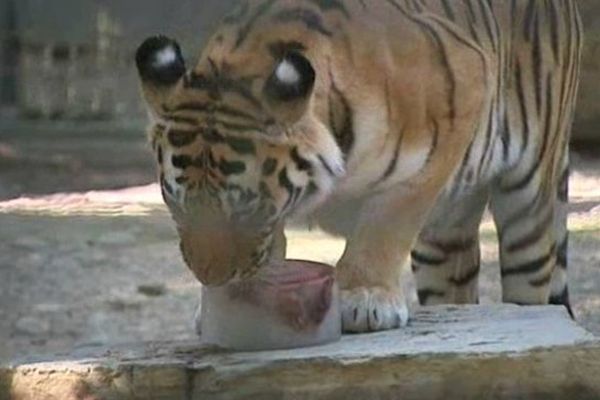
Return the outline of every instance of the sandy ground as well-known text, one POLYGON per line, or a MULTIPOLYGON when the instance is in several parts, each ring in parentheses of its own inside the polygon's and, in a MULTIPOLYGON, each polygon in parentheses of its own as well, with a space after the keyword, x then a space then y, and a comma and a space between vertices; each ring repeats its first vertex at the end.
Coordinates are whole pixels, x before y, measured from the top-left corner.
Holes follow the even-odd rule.
MULTIPOLYGON (((199 286, 182 263, 178 249, 176 235, 171 222, 162 205, 155 186, 150 185, 110 192, 72 193, 40 197, 27 197, 10 201, 7 191, 0 206, 0 362, 11 359, 67 351, 79 346, 168 339, 186 339, 194 337, 192 319, 197 302, 199 286)), ((570 278, 574 308, 579 322, 596 333, 600 332, 600 160, 575 154, 575 170, 572 176, 570 278)), ((289 235, 289 256, 333 263, 342 252, 343 242, 318 231, 290 230, 289 235)), ((483 272, 480 284, 482 302, 495 302, 500 298, 495 234, 488 218, 482 226, 483 272)), ((36 179, 47 183, 44 178, 52 180, 51 174, 38 170, 36 179)), ((14 179, 0 173, 0 182, 12 179, 14 193, 14 179)), ((414 289, 410 294, 415 301, 414 289)), ((67 179, 62 184, 69 187, 67 179)))

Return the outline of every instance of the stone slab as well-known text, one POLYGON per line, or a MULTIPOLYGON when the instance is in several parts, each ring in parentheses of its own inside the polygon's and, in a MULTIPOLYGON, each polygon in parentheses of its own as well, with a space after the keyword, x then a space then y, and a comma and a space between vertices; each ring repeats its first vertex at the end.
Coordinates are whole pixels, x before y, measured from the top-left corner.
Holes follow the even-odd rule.
POLYGON ((0 399, 30 400, 64 399, 345 399, 600 399, 600 341, 571 320, 562 307, 521 307, 506 305, 433 307, 417 310, 409 327, 401 330, 363 335, 347 335, 338 343, 312 348, 284 351, 237 353, 200 346, 196 343, 155 343, 132 345, 111 349, 89 348, 45 361, 21 361, 0 369, 0 399))

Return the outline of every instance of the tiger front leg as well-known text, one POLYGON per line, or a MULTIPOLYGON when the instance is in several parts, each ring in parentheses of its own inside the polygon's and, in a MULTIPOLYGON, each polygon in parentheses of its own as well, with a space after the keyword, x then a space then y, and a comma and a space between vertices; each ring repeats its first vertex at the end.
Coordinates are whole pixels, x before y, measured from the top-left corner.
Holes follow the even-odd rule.
POLYGON ((337 279, 341 289, 342 309, 342 324, 345 332, 363 332, 387 330, 402 327, 408 323, 409 312, 405 295, 402 288, 401 275, 413 243, 431 203, 430 201, 419 201, 413 196, 391 196, 387 195, 369 200, 362 211, 353 234, 348 238, 345 251, 337 266, 337 279))

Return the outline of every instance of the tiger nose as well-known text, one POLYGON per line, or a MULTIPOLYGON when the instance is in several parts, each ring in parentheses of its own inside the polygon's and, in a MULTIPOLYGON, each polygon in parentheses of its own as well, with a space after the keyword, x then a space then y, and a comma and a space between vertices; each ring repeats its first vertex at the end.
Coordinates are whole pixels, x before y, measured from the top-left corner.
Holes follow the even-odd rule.
POLYGON ((235 250, 233 245, 234 241, 231 230, 226 227, 212 227, 203 229, 184 227, 179 229, 181 244, 181 249, 186 263, 195 276, 202 284, 210 286, 217 286, 225 284, 232 278, 236 271, 235 264, 235 250))
POLYGON ((192 215, 188 214, 186 218, 178 220, 178 229, 181 241, 181 248, 185 262, 199 281, 206 285, 218 286, 229 282, 238 272, 245 274, 254 270, 256 262, 255 252, 261 247, 262 241, 261 236, 252 224, 248 225, 239 221, 234 221, 219 209, 199 207, 192 215))

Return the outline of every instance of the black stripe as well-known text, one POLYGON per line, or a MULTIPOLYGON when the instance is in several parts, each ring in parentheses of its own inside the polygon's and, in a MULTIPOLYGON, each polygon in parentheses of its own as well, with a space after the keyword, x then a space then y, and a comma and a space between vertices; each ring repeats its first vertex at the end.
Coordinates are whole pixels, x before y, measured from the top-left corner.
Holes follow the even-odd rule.
POLYGON ((477 23, 477 19, 474 10, 472 6, 471 0, 465 0, 467 7, 467 21, 469 30, 472 38, 477 44, 481 46, 481 41, 479 37, 477 23))
POLYGON ((426 305, 430 297, 444 297, 446 292, 442 291, 433 289, 419 289, 418 288, 417 293, 419 299, 419 303, 422 305, 426 305))
POLYGON ((561 69, 563 73, 561 79, 561 117, 563 117, 562 113, 567 111, 568 105, 570 101, 572 85, 573 73, 571 69, 573 66, 573 62, 571 62, 576 56, 573 51, 573 29, 571 21, 567 21, 565 25, 566 27, 566 35, 569 39, 565 41, 566 47, 565 53, 568 60, 561 60, 562 64, 563 64, 561 69))
POLYGON ((455 184, 452 190, 451 194, 451 198, 455 199, 459 195, 462 181, 463 181, 466 169, 470 161, 472 151, 474 145, 475 137, 473 137, 468 147, 465 155, 463 159, 460 167, 458 171, 457 177, 455 180, 459 184, 455 184))
MULTIPOLYGON (((391 122, 393 118, 392 102, 389 84, 389 79, 386 75, 386 78, 384 86, 384 90, 385 94, 384 96, 386 103, 386 115, 388 123, 388 127, 392 125, 391 122)), ((388 137, 391 132, 392 131, 388 130, 388 137)), ((387 142, 387 137, 386 140, 387 142)))
POLYGON ((510 12, 511 18, 511 25, 513 26, 517 26, 517 3, 516 5, 517 0, 511 0, 510 12))
POLYGON ((246 24, 240 28, 234 48, 235 49, 239 48, 243 43, 246 39, 249 33, 260 17, 267 13, 271 7, 272 7, 276 0, 267 0, 259 5, 254 13, 250 18, 246 24))
POLYGON ((438 266, 442 264, 448 260, 443 257, 436 257, 431 255, 425 254, 413 249, 411 255, 412 261, 416 261, 420 264, 423 264, 431 266, 438 266))
POLYGON ((303 171, 312 174, 313 168, 312 164, 307 160, 301 156, 300 155, 297 147, 293 147, 290 153, 291 160, 293 161, 298 171, 303 171))
POLYGON ((555 62, 559 63, 560 51, 560 45, 559 30, 560 24, 559 15, 555 1, 551 0, 549 9, 550 15, 550 22, 551 23, 547 24, 550 31, 553 54, 555 62))
POLYGON ((451 124, 454 124, 456 115, 456 107, 455 103, 456 99, 456 78, 450 64, 447 49, 444 45, 442 36, 437 31, 426 24, 420 23, 421 27, 428 31, 435 42, 441 54, 441 60, 446 77, 446 81, 448 85, 446 96, 449 110, 449 117, 451 121, 451 124))
POLYGON ((176 115, 166 114, 168 115, 162 115, 163 118, 169 121, 182 124, 195 125, 198 123, 197 119, 193 117, 176 115))
POLYGON ((554 245, 547 254, 529 262, 513 267, 507 269, 503 268, 501 272, 502 277, 510 276, 514 275, 531 274, 536 273, 542 270, 553 257, 556 249, 554 245))
POLYGON ((413 7, 418 13, 423 12, 423 8, 419 2, 418 0, 412 0, 413 7))
MULTIPOLYGON (((263 200, 268 200, 273 199, 273 197, 269 188, 267 184, 263 181, 261 181, 259 185, 259 191, 260 195, 263 200)), ((265 203, 264 203, 262 204, 267 204, 265 203)))
POLYGON ((314 31, 326 36, 332 36, 332 32, 324 27, 321 17, 316 13, 308 9, 297 7, 299 8, 286 9, 274 15, 273 20, 284 23, 295 22, 299 22, 305 25, 307 29, 314 31))
MULTIPOLYGON (((488 4, 480 0, 479 3, 483 21, 491 44, 494 51, 498 51, 497 46, 497 42, 496 38, 498 38, 494 34, 489 16, 487 15, 486 4, 488 4)), ((496 23, 496 34, 498 31, 498 26, 492 11, 491 6, 489 9, 492 14, 493 19, 496 23)))
POLYGON ((535 16, 535 5, 540 0, 529 0, 524 16, 523 27, 524 30, 523 35, 526 41, 530 41, 531 39, 530 29, 534 28, 533 27, 533 19, 535 16))
POLYGON ((398 162, 401 148, 402 140, 402 135, 398 133, 398 136, 394 150, 393 156, 388 166, 383 174, 377 182, 377 185, 384 182, 395 172, 398 162))
POLYGON ((535 92, 536 104, 538 112, 538 115, 541 115, 542 99, 542 92, 544 84, 542 49, 542 39, 540 34, 541 24, 536 15, 532 50, 532 59, 533 77, 535 88, 535 92))
POLYGON ((446 254, 452 253, 463 252, 471 249, 475 243, 475 241, 472 237, 468 239, 460 239, 444 241, 437 241, 429 240, 425 242, 438 249, 446 254))
POLYGON ((219 87, 219 80, 216 78, 210 78, 203 74, 199 74, 193 71, 188 75, 186 75, 186 79, 184 81, 184 87, 188 89, 192 89, 202 91, 206 91, 211 100, 221 100, 221 90, 219 87))
POLYGON ((211 144, 224 143, 225 141, 225 137, 219 133, 216 129, 212 128, 207 128, 209 129, 202 130, 201 133, 202 138, 208 143, 211 144))
POLYGON ((558 200, 564 203, 568 203, 569 199, 569 168, 567 168, 562 174, 560 179, 558 188, 557 195, 558 200))
POLYGON ((188 155, 173 155, 171 158, 171 164, 176 168, 181 169, 185 169, 191 166, 193 163, 192 157, 188 155))
POLYGON ((430 149, 428 153, 426 161, 426 166, 430 162, 437 149, 438 145, 439 137, 439 124, 436 119, 432 121, 434 127, 430 149))
POLYGON ((510 154, 509 152, 510 150, 511 139, 510 124, 508 112, 505 106, 503 117, 503 125, 501 128, 502 131, 501 136, 503 148, 503 161, 508 161, 510 154))
POLYGON ((217 168, 218 164, 212 151, 208 151, 200 154, 196 163, 195 164, 200 167, 207 165, 211 168, 217 168), (202 164, 199 163, 202 162, 202 164))
POLYGON ((211 75, 215 76, 216 77, 220 76, 221 72, 219 68, 217 67, 216 63, 213 58, 209 57, 206 58, 208 59, 206 59, 209 65, 211 75))
POLYGON ((526 234, 520 238, 514 239, 512 243, 509 243, 504 246, 507 252, 517 252, 528 248, 536 243, 541 240, 551 227, 553 220, 553 208, 549 207, 547 212, 543 219, 539 222, 526 234))
POLYGON ((263 132, 263 127, 258 125, 238 123, 228 122, 220 120, 215 120, 214 123, 219 125, 225 129, 241 133, 250 132, 250 131, 257 132, 263 132))
POLYGON ((262 175, 264 176, 268 176, 272 175, 275 171, 277 167, 278 163, 276 159, 272 158, 268 158, 263 162, 262 169, 262 175))
POLYGON ((327 172, 331 177, 336 177, 336 175, 331 167, 322 155, 319 155, 318 158, 320 162, 327 172))
POLYGON ((557 265, 561 267, 562 268, 567 268, 568 264, 568 250, 569 236, 568 231, 566 236, 560 244, 557 249, 557 265))
POLYGON ((278 180, 279 185, 285 189, 288 194, 288 198, 283 208, 283 210, 287 209, 292 202, 295 195, 296 189, 295 185, 291 182, 287 174, 287 169, 283 168, 279 171, 278 180))
POLYGON ((180 148, 181 147, 187 146, 193 143, 196 139, 199 133, 197 130, 191 131, 182 130, 174 129, 170 129, 167 135, 169 143, 174 147, 180 148))
POLYGON ((187 111, 210 114, 219 113, 229 117, 241 118, 250 120, 254 122, 260 122, 258 118, 244 111, 222 104, 194 102, 184 102, 167 111, 170 113, 169 118, 185 118, 189 121, 197 122, 196 119, 189 117, 173 115, 171 114, 178 112, 187 111))
POLYGON ((330 126, 336 142, 346 159, 347 159, 355 141, 353 115, 353 111, 345 95, 337 87, 332 78, 329 112, 330 126), (341 125, 338 126, 334 112, 334 106, 339 107, 342 113, 341 118, 342 118, 341 125))
POLYGON ((552 269, 547 273, 541 277, 530 280, 527 282, 531 285, 530 286, 538 288, 541 287, 548 285, 551 281, 553 276, 553 269, 552 269))
POLYGON ((310 181, 304 193, 304 199, 312 197, 318 193, 319 191, 319 187, 312 181, 310 181))
POLYGON ((157 161, 160 166, 162 166, 163 162, 163 150, 162 146, 158 145, 157 148, 157 161))
POLYGON ((480 272, 480 264, 477 264, 474 268, 470 270, 467 274, 461 277, 452 277, 447 280, 452 284, 456 286, 464 286, 468 284, 478 277, 480 272))
POLYGON ((174 196, 174 191, 172 187, 169 183, 165 178, 164 174, 161 173, 159 181, 160 181, 162 192, 163 190, 163 198, 165 194, 165 193, 171 195, 169 196, 174 196))
POLYGON ((468 25, 471 36, 471 37, 476 44, 483 47, 480 39, 478 33, 476 25, 469 23, 468 25))
POLYGON ((471 26, 473 25, 477 25, 477 20, 475 12, 472 5, 471 0, 466 0, 465 2, 467 6, 467 12, 469 21, 471 26))
POLYGON ((338 0, 310 0, 310 2, 320 8, 320 10, 325 12, 330 11, 338 11, 344 15, 348 19, 350 19, 350 15, 344 4, 338 0))
MULTIPOLYGON (((445 32, 455 40, 468 47, 477 53, 481 59, 483 66, 487 69, 487 65, 486 58, 480 47, 473 45, 473 43, 459 35, 456 30, 450 28, 444 24, 437 23, 436 25, 441 28, 445 30, 445 32)), ((400 12, 407 18, 426 29, 433 29, 419 19, 415 18, 411 15, 398 4, 396 0, 386 0, 390 5, 400 12)), ((483 76, 487 76, 487 70, 486 70, 483 76)))
POLYGON ((214 77, 208 77, 205 75, 192 72, 184 83, 186 88, 195 90, 206 91, 211 99, 216 101, 221 98, 222 93, 233 93, 238 95, 252 104, 256 108, 262 110, 262 103, 252 94, 251 87, 251 83, 255 77, 246 77, 233 79, 229 77, 221 75, 214 77))
POLYGON ((545 154, 548 142, 548 138, 550 135, 552 112, 552 106, 553 98, 552 87, 548 81, 547 91, 548 90, 546 106, 545 129, 541 134, 542 138, 542 142, 541 147, 533 165, 531 167, 527 174, 519 181, 502 189, 506 192, 521 190, 528 186, 538 171, 542 160, 545 154))
POLYGON ((258 118, 253 115, 241 110, 223 104, 219 104, 215 109, 215 112, 226 115, 226 116, 247 119, 256 122, 261 122, 258 118))
POLYGON ((494 146, 489 146, 493 135, 495 137, 496 132, 493 125, 493 119, 495 115, 495 103, 492 103, 488 114, 487 129, 485 140, 481 157, 479 162, 478 171, 478 176, 480 176, 486 164, 485 161, 490 153, 494 148, 494 146))
POLYGON ((234 137, 229 136, 225 138, 225 141, 229 146, 232 150, 241 155, 256 155, 256 147, 253 141, 249 139, 244 138, 234 137))
POLYGON ((224 159, 221 159, 218 166, 219 170, 222 174, 226 176, 233 175, 238 175, 244 173, 246 170, 246 166, 243 162, 239 161, 228 161, 224 159))
POLYGON ((446 14, 447 18, 452 21, 455 21, 455 16, 451 6, 449 3, 449 0, 441 0, 442 5, 446 14))
POLYGON ((547 196, 544 196, 544 192, 538 188, 536 194, 532 200, 523 206, 515 212, 509 217, 499 223, 498 230, 498 234, 501 240, 503 241, 504 233, 514 225, 523 221, 527 217, 532 214, 538 211, 538 209, 546 204, 547 200, 547 196))
POLYGON ((523 74, 522 74, 520 62, 517 62, 515 66, 515 79, 517 90, 518 102, 520 107, 522 126, 522 140, 520 153, 522 156, 525 152, 529 144, 530 129, 528 115, 526 104, 526 97, 524 92, 524 88, 525 84, 523 74))

